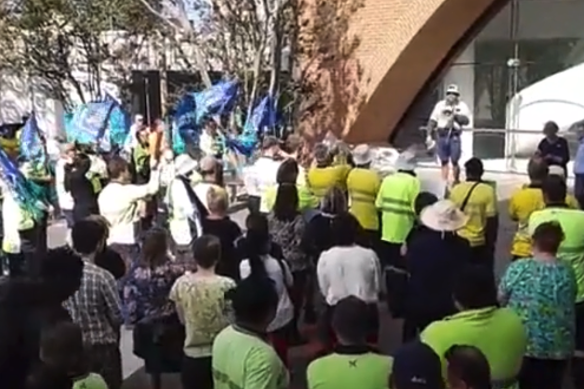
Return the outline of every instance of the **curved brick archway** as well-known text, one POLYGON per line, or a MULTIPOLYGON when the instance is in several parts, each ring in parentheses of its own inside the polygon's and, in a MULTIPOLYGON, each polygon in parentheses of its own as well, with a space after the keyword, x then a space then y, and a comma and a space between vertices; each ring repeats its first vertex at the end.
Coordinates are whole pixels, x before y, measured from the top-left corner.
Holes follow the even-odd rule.
POLYGON ((313 6, 305 15, 310 17, 301 24, 305 33, 315 35, 309 43, 313 48, 304 59, 306 79, 312 82, 313 101, 309 113, 302 120, 301 128, 309 138, 318 138, 329 130, 352 143, 363 142, 386 142, 408 109, 427 84, 438 79, 439 75, 490 19, 506 4, 509 0, 308 0, 308 7, 313 6), (321 20, 323 24, 317 29, 315 20, 321 20))

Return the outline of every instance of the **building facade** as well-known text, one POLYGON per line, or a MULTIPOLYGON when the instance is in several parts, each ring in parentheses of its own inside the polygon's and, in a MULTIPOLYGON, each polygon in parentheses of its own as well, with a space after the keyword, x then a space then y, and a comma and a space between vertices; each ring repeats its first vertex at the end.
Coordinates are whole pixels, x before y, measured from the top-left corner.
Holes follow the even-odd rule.
POLYGON ((580 85, 584 85, 584 27, 577 21, 584 13, 584 0, 477 0, 469 1, 447 0, 365 0, 353 14, 347 35, 356 30, 359 43, 355 49, 352 66, 360 69, 352 76, 350 88, 359 98, 345 99, 348 103, 343 112, 346 120, 335 123, 321 121, 323 128, 313 123, 312 128, 340 133, 351 142, 389 142, 403 147, 422 139, 419 127, 425 125, 433 105, 440 99, 447 84, 458 84, 462 99, 471 107, 473 131, 463 134, 464 155, 496 160, 512 155, 521 158, 531 153, 541 135, 537 133, 546 121, 554 120, 566 131, 573 123, 584 120, 584 97, 579 96, 580 85))

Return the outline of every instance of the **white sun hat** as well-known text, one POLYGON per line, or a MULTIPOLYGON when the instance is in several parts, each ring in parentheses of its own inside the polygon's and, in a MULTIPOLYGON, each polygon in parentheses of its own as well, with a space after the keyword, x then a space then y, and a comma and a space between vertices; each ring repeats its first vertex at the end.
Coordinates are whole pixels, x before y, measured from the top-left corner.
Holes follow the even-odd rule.
POLYGON ((178 175, 187 175, 193 171, 198 167, 198 162, 186 154, 181 154, 175 158, 175 173, 178 175))
POLYGON ((439 201, 423 209, 420 215, 420 219, 421 223, 432 230, 444 232, 458 230, 466 225, 468 218, 451 200, 440 200, 439 201))
POLYGON ((365 144, 360 144, 355 147, 352 152, 353 162, 357 165, 366 165, 372 162, 373 157, 371 148, 365 144))

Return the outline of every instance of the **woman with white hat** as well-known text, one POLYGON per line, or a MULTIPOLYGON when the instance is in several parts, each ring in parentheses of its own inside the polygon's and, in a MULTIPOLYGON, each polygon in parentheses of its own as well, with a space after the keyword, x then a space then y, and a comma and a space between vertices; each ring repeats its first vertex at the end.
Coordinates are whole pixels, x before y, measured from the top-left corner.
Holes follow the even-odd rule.
POLYGON ((405 258, 406 269, 409 274, 405 307, 404 340, 411 340, 430 323, 456 312, 452 296, 452 290, 453 278, 458 270, 471 261, 471 252, 468 242, 455 233, 466 224, 467 218, 461 210, 450 200, 440 200, 421 211, 420 220, 422 227, 413 234, 410 238, 405 258))

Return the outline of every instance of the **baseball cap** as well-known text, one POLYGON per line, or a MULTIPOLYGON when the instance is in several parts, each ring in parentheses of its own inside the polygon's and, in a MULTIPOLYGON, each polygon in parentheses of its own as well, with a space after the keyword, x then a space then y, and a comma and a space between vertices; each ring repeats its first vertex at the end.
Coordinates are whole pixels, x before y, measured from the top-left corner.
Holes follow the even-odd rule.
POLYGON ((394 357, 391 376, 392 385, 396 389, 444 389, 445 385, 442 373, 442 366, 439 356, 427 345, 421 342, 418 341, 406 344, 399 348, 394 357))

